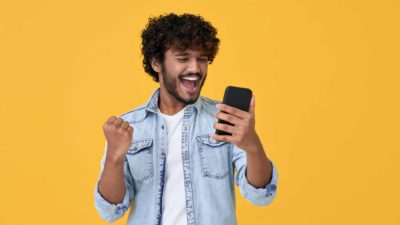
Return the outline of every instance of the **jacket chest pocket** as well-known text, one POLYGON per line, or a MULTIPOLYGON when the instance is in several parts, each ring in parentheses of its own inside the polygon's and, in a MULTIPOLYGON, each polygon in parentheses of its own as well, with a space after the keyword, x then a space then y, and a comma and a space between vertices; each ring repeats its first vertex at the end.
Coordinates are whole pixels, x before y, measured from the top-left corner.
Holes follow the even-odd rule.
POLYGON ((149 138, 145 138, 143 139, 134 140, 131 145, 126 155, 128 160, 131 173, 134 179, 139 182, 142 182, 152 177, 153 177, 153 139, 149 138))
POLYGON ((228 174, 229 170, 230 161, 229 152, 229 148, 230 146, 228 142, 223 142, 214 140, 211 136, 207 134, 208 135, 201 135, 196 137, 199 156, 200 156, 201 171, 203 176, 218 179, 222 179, 228 174))

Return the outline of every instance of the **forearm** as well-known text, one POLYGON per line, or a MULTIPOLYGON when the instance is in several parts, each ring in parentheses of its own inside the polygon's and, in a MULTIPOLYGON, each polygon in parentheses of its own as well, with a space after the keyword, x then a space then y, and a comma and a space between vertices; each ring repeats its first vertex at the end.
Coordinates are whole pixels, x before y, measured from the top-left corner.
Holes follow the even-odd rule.
POLYGON ((264 187, 270 182, 272 175, 272 166, 267 157, 265 153, 261 143, 259 143, 256 148, 250 151, 247 151, 246 155, 247 157, 247 173, 246 175, 249 182, 251 184, 256 187, 260 188, 264 187))
POLYGON ((117 160, 110 158, 112 157, 107 157, 105 161, 104 168, 102 175, 99 182, 98 188, 100 193, 105 199, 111 203, 115 204, 120 203, 123 201, 126 191, 124 177, 124 160, 117 160))

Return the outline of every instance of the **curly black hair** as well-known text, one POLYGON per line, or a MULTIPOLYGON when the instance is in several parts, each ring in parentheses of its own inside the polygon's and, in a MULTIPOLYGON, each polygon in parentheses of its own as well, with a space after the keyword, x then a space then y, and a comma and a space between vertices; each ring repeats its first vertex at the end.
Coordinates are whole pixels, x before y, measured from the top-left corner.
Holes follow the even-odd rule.
POLYGON ((197 15, 187 14, 177 15, 173 13, 149 18, 149 21, 146 27, 142 32, 142 45, 143 65, 145 72, 151 76, 155 82, 159 82, 158 73, 154 71, 151 65, 152 58, 154 58, 160 62, 164 62, 164 53, 171 48, 175 50, 184 50, 188 49, 205 51, 208 56, 209 65, 212 63, 218 51, 220 41, 216 36, 218 31, 211 24, 210 22, 204 20, 201 16, 197 15))

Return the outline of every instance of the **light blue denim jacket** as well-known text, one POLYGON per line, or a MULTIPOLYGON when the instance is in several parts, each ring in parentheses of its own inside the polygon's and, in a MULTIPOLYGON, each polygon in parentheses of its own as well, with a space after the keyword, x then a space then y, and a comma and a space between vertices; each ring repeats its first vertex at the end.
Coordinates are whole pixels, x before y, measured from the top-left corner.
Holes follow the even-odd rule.
MULTIPOLYGON (((246 155, 245 151, 228 142, 215 141, 209 134, 216 132, 212 125, 218 120, 213 116, 219 111, 215 106, 219 101, 200 96, 197 101, 185 108, 182 129, 182 157, 183 163, 187 221, 189 225, 237 225, 235 210, 236 205, 235 198, 234 184, 238 185, 241 195, 255 205, 268 205, 275 197, 278 177, 276 169, 273 163, 272 180, 263 188, 256 188, 249 183, 246 177, 246 155)), ((115 221, 124 215, 130 206, 131 208, 127 223, 129 225, 162 225, 162 200, 164 184, 167 141, 167 134, 166 127, 158 111, 159 88, 153 92, 149 102, 119 116, 130 124, 134 129, 132 143, 125 157, 124 168, 126 192, 122 203, 112 204, 105 200, 98 191, 98 181, 94 190, 95 206, 102 219, 111 222, 115 221)), ((100 177, 104 167, 105 157, 105 151, 101 161, 100 177)))

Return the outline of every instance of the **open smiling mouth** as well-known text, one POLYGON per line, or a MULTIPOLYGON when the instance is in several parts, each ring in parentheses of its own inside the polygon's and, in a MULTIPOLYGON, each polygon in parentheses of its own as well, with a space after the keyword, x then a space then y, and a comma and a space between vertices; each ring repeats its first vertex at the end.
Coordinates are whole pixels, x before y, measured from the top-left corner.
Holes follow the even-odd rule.
POLYGON ((197 93, 199 89, 200 83, 200 77, 196 75, 190 75, 188 76, 184 76, 180 78, 180 80, 182 85, 186 90, 188 92, 192 94, 197 93))

